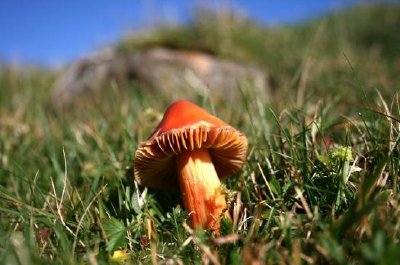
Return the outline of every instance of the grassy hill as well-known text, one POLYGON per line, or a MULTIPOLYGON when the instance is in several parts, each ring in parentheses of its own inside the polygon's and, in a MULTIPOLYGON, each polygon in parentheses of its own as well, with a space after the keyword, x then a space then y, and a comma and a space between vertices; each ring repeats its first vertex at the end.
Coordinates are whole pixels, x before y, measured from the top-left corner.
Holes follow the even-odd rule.
MULTIPOLYGON (((400 55, 400 49, 397 45, 400 41, 399 16, 400 6, 364 6, 344 11, 339 11, 328 16, 306 22, 300 25, 272 28, 267 28, 252 21, 236 17, 234 12, 228 12, 218 17, 205 10, 199 11, 192 24, 185 27, 161 27, 149 33, 143 38, 128 38, 116 44, 116 49, 122 53, 146 47, 163 45, 168 47, 180 49, 200 49, 222 57, 242 61, 253 62, 265 68, 272 76, 277 95, 290 98, 295 100, 297 96, 295 92, 298 88, 302 73, 307 72, 311 73, 307 79, 307 95, 320 94, 335 96, 339 93, 347 94, 351 90, 342 86, 359 87, 360 84, 355 84, 356 77, 366 85, 366 90, 371 91, 371 87, 379 87, 390 94, 393 87, 399 85, 397 74, 399 67, 398 62, 400 55), (321 82, 326 86, 321 88, 321 82)), ((361 91, 356 90, 354 96, 361 91)))
POLYGON ((199 12, 192 24, 183 27, 159 28, 140 38, 128 37, 115 44, 116 51, 124 53, 159 45, 175 48, 198 49, 226 58, 258 64, 271 74, 274 93, 272 104, 263 103, 251 87, 241 87, 241 101, 216 104, 213 98, 199 98, 197 103, 245 133, 250 146, 247 160, 242 171, 224 182, 231 195, 230 210, 234 221, 224 220, 220 239, 209 232, 193 231, 185 225, 189 214, 180 207, 180 194, 143 189, 133 182, 132 170, 135 150, 152 132, 170 101, 166 98, 159 99, 147 92, 136 93, 129 86, 138 86, 134 82, 124 89, 117 88, 111 80, 101 101, 92 102, 64 111, 55 110, 49 104, 51 88, 57 73, 49 70, 3 67, 0 72, 0 236, 0 264, 108 264, 133 264, 142 263, 195 264, 211 262, 223 264, 249 264, 257 261, 270 264, 397 264, 400 259, 399 153, 400 127, 399 80, 400 62, 400 6, 363 6, 297 25, 275 28, 267 28, 229 13, 218 16, 203 10, 199 12))

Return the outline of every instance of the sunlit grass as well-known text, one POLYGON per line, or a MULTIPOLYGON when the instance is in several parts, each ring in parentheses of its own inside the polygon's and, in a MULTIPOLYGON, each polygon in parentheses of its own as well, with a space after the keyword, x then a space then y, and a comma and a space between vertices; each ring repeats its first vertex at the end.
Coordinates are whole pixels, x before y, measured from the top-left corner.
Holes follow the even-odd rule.
MULTIPOLYGON (((180 207, 180 194, 140 188, 133 180, 134 153, 138 145, 147 138, 156 126, 169 102, 167 98, 155 98, 151 93, 120 89, 111 84, 106 95, 70 110, 57 111, 49 103, 49 89, 54 75, 35 71, 25 72, 1 71, 0 86, 0 257, 1 263, 15 264, 80 263, 99 264, 114 263, 119 264, 158 263, 181 264, 211 263, 219 264, 248 264, 252 262, 299 264, 398 263, 400 250, 399 240, 400 222, 399 192, 400 152, 400 106, 396 86, 397 79, 390 74, 392 62, 368 49, 367 54, 374 56, 377 76, 368 77, 371 65, 361 64, 365 58, 350 46, 348 52, 330 55, 328 50, 319 50, 317 57, 312 50, 321 43, 319 30, 310 25, 309 31, 315 40, 303 39, 298 45, 283 37, 282 47, 265 45, 265 49, 275 47, 276 58, 288 56, 287 61, 277 58, 274 62, 279 70, 271 70, 277 80, 276 95, 272 102, 263 102, 251 86, 239 83, 240 101, 232 103, 211 97, 199 97, 197 103, 245 133, 249 141, 248 158, 241 172, 224 182, 230 192, 230 211, 233 221, 223 220, 219 239, 207 231, 194 231, 189 227, 188 214, 180 207), (308 47, 310 53, 289 53, 293 45, 308 47), (370 86, 375 82, 386 88, 380 91, 370 86)), ((294 34, 285 29, 276 34, 294 34)))

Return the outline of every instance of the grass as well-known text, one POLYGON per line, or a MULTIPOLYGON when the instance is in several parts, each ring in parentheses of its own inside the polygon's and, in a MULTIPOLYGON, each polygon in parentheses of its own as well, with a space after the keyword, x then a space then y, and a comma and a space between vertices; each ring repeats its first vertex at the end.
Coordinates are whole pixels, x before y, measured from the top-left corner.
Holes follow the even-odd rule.
MULTIPOLYGON (((193 23, 211 39, 199 41, 198 47, 229 58, 252 61, 268 68, 275 81, 275 96, 272 103, 262 102, 251 87, 239 83, 241 101, 234 104, 211 97, 198 97, 197 103, 243 131, 249 139, 249 154, 242 171, 224 182, 230 192, 230 206, 233 222, 224 221, 219 239, 204 231, 193 231, 186 223, 188 215, 181 207, 179 194, 145 189, 133 182, 132 170, 135 149, 152 132, 170 101, 167 97, 155 98, 146 92, 137 93, 135 89, 120 89, 111 83, 103 98, 64 112, 55 110, 48 104, 50 90, 55 74, 44 70, 3 68, 0 75, 0 261, 5 264, 109 264, 167 263, 172 264, 247 264, 258 261, 270 264, 398 264, 400 257, 399 155, 400 127, 399 78, 395 75, 400 56, 396 47, 383 37, 374 42, 366 36, 390 36, 398 29, 389 25, 400 20, 396 7, 363 7, 299 26, 275 29, 265 29, 248 21, 234 20, 236 26, 219 35, 207 24, 193 23), (383 13, 388 18, 383 27, 369 27, 367 22, 383 13), (218 37, 224 40, 217 45, 214 41, 218 37), (238 34, 235 29, 243 30, 245 35, 238 34)), ((191 47, 192 40, 186 34, 198 34, 190 30, 176 28, 156 35, 157 42, 153 39, 142 41, 125 40, 117 45, 120 52, 156 43, 172 45, 170 40, 180 35, 187 43, 173 42, 176 47, 191 47)))

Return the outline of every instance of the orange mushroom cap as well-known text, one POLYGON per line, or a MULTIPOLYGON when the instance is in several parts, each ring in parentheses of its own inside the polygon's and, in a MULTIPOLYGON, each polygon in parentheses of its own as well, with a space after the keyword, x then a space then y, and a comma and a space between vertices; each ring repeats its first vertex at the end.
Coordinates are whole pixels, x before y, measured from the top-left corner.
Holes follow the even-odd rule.
POLYGON ((216 171, 220 179, 226 178, 239 170, 242 166, 246 157, 248 145, 247 139, 245 135, 218 118, 212 115, 200 107, 186 100, 181 100, 171 104, 165 113, 162 120, 156 129, 146 142, 140 145, 135 155, 134 175, 139 184, 149 187, 167 190, 178 190, 179 186, 178 175, 175 156, 187 151, 192 151, 198 149, 207 149, 210 155, 216 171))

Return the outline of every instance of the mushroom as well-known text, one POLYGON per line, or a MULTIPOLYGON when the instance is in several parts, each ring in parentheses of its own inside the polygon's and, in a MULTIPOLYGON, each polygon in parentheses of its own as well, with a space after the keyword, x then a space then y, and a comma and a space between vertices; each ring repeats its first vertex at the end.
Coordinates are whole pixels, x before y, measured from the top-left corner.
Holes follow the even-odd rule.
POLYGON ((246 158, 248 143, 245 135, 200 107, 186 100, 180 100, 170 105, 164 115, 159 125, 146 142, 140 145, 135 155, 134 176, 140 185, 163 190, 181 190, 184 207, 189 213, 193 228, 211 229, 218 232, 221 218, 226 210, 225 192, 221 188, 220 179, 226 178, 239 170, 246 158))

